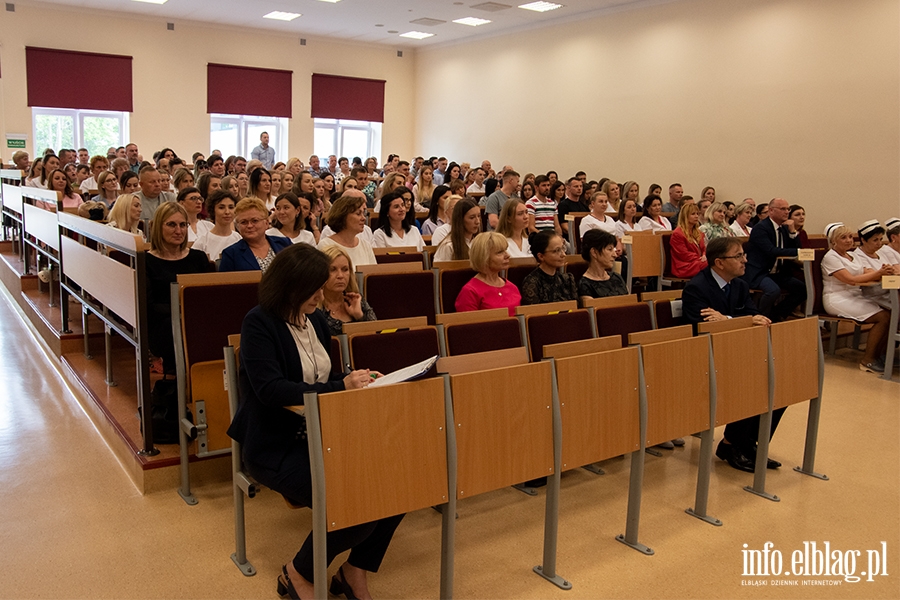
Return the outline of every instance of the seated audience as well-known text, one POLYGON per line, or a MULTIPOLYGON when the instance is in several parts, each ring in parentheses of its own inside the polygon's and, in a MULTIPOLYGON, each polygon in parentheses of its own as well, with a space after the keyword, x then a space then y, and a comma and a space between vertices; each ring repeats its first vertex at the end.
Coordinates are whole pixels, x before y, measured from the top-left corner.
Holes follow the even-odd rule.
POLYGON ((886 241, 877 254, 887 263, 895 265, 900 270, 900 219, 896 218, 892 218, 885 221, 886 237, 886 241))
POLYGON ((614 215, 618 213, 620 194, 620 189, 618 184, 612 180, 608 180, 601 186, 601 191, 607 195, 608 201, 607 213, 608 212, 614 215))
POLYGON ((189 170, 185 168, 180 168, 175 173, 173 177, 173 184, 176 194, 187 187, 195 187, 194 183, 195 179, 193 173, 189 170))
MULTIPOLYGON (((518 289, 514 284, 500 277, 500 272, 508 268, 509 263, 508 244, 504 236, 496 232, 487 232, 477 236, 470 250, 470 262, 472 267, 478 274, 469 281, 461 290, 455 302, 456 312, 462 312, 500 308, 507 308, 510 316, 514 316, 516 307, 520 305, 521 297, 518 289)), ((466 199, 462 202, 472 202, 466 199)))
MULTIPOLYGON (((433 179, 433 168, 430 166, 424 166, 420 171, 415 184, 412 189, 415 202, 425 205, 426 203, 431 202, 435 191, 435 187, 433 179)), ((423 233, 430 234, 430 231, 426 233, 423 229, 423 233)), ((449 186, 446 190, 449 191, 449 186)))
POLYGON ((768 205, 770 215, 753 227, 747 246, 747 266, 743 279, 754 289, 763 290, 758 306, 759 312, 776 322, 782 321, 792 313, 806 298, 805 283, 793 276, 793 262, 784 259, 796 259, 799 246, 799 238, 793 222, 788 219, 789 204, 783 199, 775 198, 768 205), (783 292, 787 293, 785 297, 779 301, 783 292))
POLYGON ((209 272, 212 268, 204 252, 188 248, 188 217, 181 205, 174 202, 166 202, 160 205, 153 216, 153 226, 150 237, 150 249, 146 257, 147 300, 149 348, 151 353, 163 363, 153 362, 156 372, 175 373, 175 356, 171 315, 171 283, 177 282, 177 275, 209 272))
POLYGON ((626 198, 621 201, 619 207, 616 224, 616 231, 615 235, 620 241, 625 235, 629 235, 636 230, 640 230, 637 220, 637 213, 638 205, 637 200, 630 198, 626 198))
POLYGON ((43 163, 41 160, 37 159, 32 162, 25 179, 25 187, 40 187, 39 184, 42 173, 43 163))
MULTIPOLYGON (((440 226, 450 222, 451 213, 446 211, 445 201, 452 195, 448 186, 442 185, 432 189, 432 194, 428 200, 429 204, 429 215, 422 224, 421 231, 423 235, 432 235, 440 226)), ((415 199, 415 187, 413 193, 415 199)), ((416 199, 417 203, 422 200, 416 199)))
POLYGON ((236 197, 230 192, 224 189, 219 189, 210 193, 206 203, 206 209, 213 224, 212 228, 199 233, 197 239, 193 245, 193 249, 205 251, 210 261, 218 261, 224 249, 241 240, 240 234, 234 230, 233 224, 235 216, 236 197))
POLYGON ((236 198, 241 198, 237 181, 234 175, 226 175, 221 179, 220 188, 226 190, 230 193, 236 198))
POLYGON ((330 264, 328 280, 323 288, 323 298, 318 307, 324 313, 331 335, 341 335, 344 323, 364 321, 372 321, 377 319, 374 311, 360 293, 353 264, 345 250, 338 246, 332 245, 327 247, 322 251, 329 259, 330 264))
POLYGON ((670 241, 670 267, 673 276, 681 278, 691 278, 707 266, 705 252, 706 245, 703 233, 699 230, 699 207, 694 204, 687 204, 682 207, 679 213, 678 226, 672 234, 670 241))
POLYGON ((645 198, 643 204, 643 216, 638 223, 637 228, 643 231, 652 231, 656 232, 671 231, 672 227, 671 223, 668 218, 662 217, 662 202, 660 196, 650 195, 645 198))
MULTIPOLYGON (((450 234, 452 228, 452 224, 449 219, 448 222, 443 224, 436 228, 432 234, 431 241, 431 245, 435 247, 439 246, 450 234)), ((446 193, 440 203, 443 208, 443 213, 448 216, 452 215, 454 208, 459 201, 463 199, 463 196, 452 194, 447 197, 446 193)))
POLYGON ((532 256, 528 239, 528 214, 526 204, 519 198, 512 198, 506 203, 501 211, 498 226, 496 231, 505 237, 508 243, 508 252, 511 258, 527 258, 532 256))
MULTIPOLYGON (((553 185, 546 176, 536 176, 535 181, 535 196, 525 201, 529 217, 529 233, 535 233, 541 231, 549 231, 562 235, 562 229, 557 212, 559 202, 554 197, 553 185)), ((564 195, 566 186, 557 181, 560 185, 556 192, 557 194, 561 190, 564 195)))
POLYGON ((565 242, 561 236, 553 232, 547 231, 542 231, 530 237, 530 246, 532 254, 538 263, 538 267, 524 278, 521 288, 522 304, 527 305, 573 300, 578 298, 576 282, 573 275, 562 270, 565 264, 565 255, 566 247, 565 242))
POLYGON ((263 168, 260 163, 250 174, 249 179, 249 184, 248 197, 257 198, 263 202, 267 210, 267 214, 274 210, 274 200, 272 194, 272 180, 271 176, 267 170, 263 168))
POLYGON ((723 203, 713 202, 706 210, 704 217, 704 223, 700 226, 700 230, 705 237, 707 243, 713 239, 720 237, 732 237, 734 234, 727 221, 727 210, 723 203))
MULTIPOLYGON (((724 320, 732 317, 753 316, 753 324, 766 327, 772 321, 758 313, 750 297, 750 286, 741 278, 747 261, 740 240, 733 237, 721 237, 709 242, 706 252, 708 266, 693 278, 683 290, 682 303, 684 316, 696 329, 697 323, 724 320)), ((734 468, 746 472, 754 472, 759 428, 759 415, 727 424, 723 438, 716 450, 716 455, 734 468)), ((773 412, 770 434, 771 439, 785 410, 781 408, 773 412)), ((777 468, 781 466, 779 462, 769 459, 767 468, 777 468)))
POLYGON ((47 189, 50 191, 56 191, 60 196, 62 208, 76 208, 83 203, 83 199, 73 191, 71 186, 65 173, 62 169, 57 169, 51 172, 47 180, 47 189))
POLYGON ((830 248, 823 258, 821 263, 823 286, 822 298, 824 307, 828 314, 853 320, 874 326, 869 330, 865 352, 859 364, 860 370, 881 374, 885 367, 883 357, 887 347, 890 319, 890 314, 874 301, 865 297, 859 284, 880 281, 882 276, 893 274, 892 265, 882 264, 878 270, 867 269, 853 252, 854 243, 852 230, 840 223, 832 223, 825 228, 830 248))
POLYGON ((246 198, 249 194, 249 176, 244 170, 240 170, 235 173, 234 177, 237 183, 238 189, 237 197, 241 198, 246 198))
POLYGON ((194 187, 185 187, 177 194, 177 202, 182 205, 188 217, 189 226, 188 229, 188 242, 196 242, 198 235, 207 230, 212 229, 213 225, 210 221, 201 219, 199 216, 203 208, 203 199, 198 189, 194 187))
MULTIPOLYGON (((889 267, 889 274, 894 275, 900 274, 900 268, 889 261, 885 261, 879 253, 884 244, 884 236, 885 230, 877 220, 871 220, 862 224, 858 232, 860 244, 856 249, 852 251, 853 259, 863 266, 865 273, 876 271, 880 272, 884 266, 889 267)), ((883 289, 879 279, 873 286, 861 288, 864 297, 874 301, 887 310, 891 310, 889 291, 883 289)))
POLYGON ((292 192, 280 193, 275 202, 273 221, 273 226, 266 231, 266 235, 275 237, 280 236, 285 237, 293 243, 306 243, 313 246, 317 244, 316 235, 318 231, 311 222, 310 217, 311 208, 309 200, 305 198, 299 198, 292 192))
MULTIPOLYGON (((556 215, 564 236, 568 234, 568 223, 565 218, 569 213, 576 212, 590 212, 590 195, 584 204, 582 204, 583 185, 581 180, 575 177, 567 179, 565 190, 565 197, 558 203, 556 215)), ((535 194, 528 195, 523 193, 521 197, 529 199, 535 194)))
POLYGON ((281 173, 281 184, 280 193, 291 192, 293 188, 293 184, 295 180, 293 173, 284 169, 281 173))
POLYGON ((292 242, 283 236, 266 236, 269 210, 260 199, 248 197, 238 202, 234 209, 234 221, 241 240, 225 248, 222 252, 218 270, 223 272, 257 270, 266 271, 277 253, 290 246, 292 242))
POLYGON ((599 229, 607 232, 611 234, 616 235, 617 230, 615 221, 607 214, 609 206, 606 195, 603 191, 593 193, 590 202, 590 213, 582 218, 579 229, 579 237, 582 238, 587 231, 594 229, 599 229))
POLYGON ((146 238, 144 234, 139 228, 141 209, 141 203, 140 198, 132 194, 122 194, 115 201, 109 213, 107 225, 146 238))
POLYGON ((358 266, 363 265, 376 264, 375 255, 369 242, 359 236, 366 229, 366 198, 358 191, 354 190, 355 195, 345 194, 334 203, 326 218, 329 229, 334 233, 326 237, 327 232, 323 231, 318 247, 321 251, 331 245, 341 246, 347 253, 354 265, 358 266))
POLYGON ((434 255, 434 262, 454 260, 469 260, 469 248, 481 228, 481 210, 475 202, 469 199, 462 199, 455 204, 452 213, 450 234, 440 243, 434 255))
POLYGON ((755 226, 761 221, 768 217, 769 206, 767 203, 763 203, 755 207, 755 216, 751 219, 750 223, 751 227, 755 226))
POLYGON ((801 248, 806 248, 810 247, 809 244, 808 233, 804 230, 805 220, 805 211, 803 207, 799 205, 791 205, 789 208, 789 220, 794 221, 796 231, 797 230, 801 248))
MULTIPOLYGON (((418 251, 422 251, 424 247, 424 242, 417 228, 411 225, 407 217, 407 207, 402 191, 407 189, 402 187, 402 181, 400 187, 385 194, 380 200, 379 228, 374 233, 374 246, 379 248, 400 247, 415 247, 418 251)), ((389 181, 396 175, 400 175, 395 173, 388 176, 385 182, 389 181)))
POLYGON ((754 207, 746 202, 742 202, 735 208, 734 219, 730 227, 735 236, 742 237, 749 237, 752 228, 749 224, 754 213, 754 207))
POLYGON ((119 186, 115 175, 110 171, 102 171, 98 176, 97 180, 98 190, 98 194, 90 199, 95 202, 101 202, 111 209, 119 194, 118 190, 119 186))
MULTIPOLYGON (((321 393, 366 387, 372 380, 370 370, 357 370, 345 375, 332 367, 329 351, 330 335, 325 318, 317 309, 329 271, 327 256, 304 244, 296 244, 279 254, 271 267, 263 276, 259 286, 260 305, 250 311, 245 318, 241 332, 240 380, 241 404, 228 431, 229 436, 241 443, 246 469, 255 480, 301 505, 312 506, 312 487, 308 446, 304 440, 306 421, 300 416, 283 408, 301 403, 305 392, 321 393)), ((350 556, 332 579, 332 589, 342 590, 347 597, 370 598, 365 573, 378 570, 393 534, 403 517, 397 516, 328 532, 326 542, 328 556, 335 557, 350 549, 350 556)), ((278 586, 293 598, 313 598, 313 542, 310 534, 295 557, 282 568, 278 586)))
POLYGON ((117 177, 119 184, 119 189, 120 193, 137 194, 140 190, 139 178, 137 174, 130 170, 125 170, 122 174, 117 177))
MULTIPOLYGON (((582 240, 582 257, 589 262, 589 267, 578 283, 577 294, 579 298, 584 297, 598 298, 628 294, 627 286, 623 278, 613 270, 616 257, 617 240, 611 233, 601 230, 588 230, 582 240)), ((620 204, 620 210, 625 203, 629 202, 633 204, 632 200, 623 200, 620 204)))
POLYGON ((281 195, 282 191, 281 192, 283 177, 282 172, 273 170, 270 173, 271 183, 270 188, 273 199, 274 198, 281 195))

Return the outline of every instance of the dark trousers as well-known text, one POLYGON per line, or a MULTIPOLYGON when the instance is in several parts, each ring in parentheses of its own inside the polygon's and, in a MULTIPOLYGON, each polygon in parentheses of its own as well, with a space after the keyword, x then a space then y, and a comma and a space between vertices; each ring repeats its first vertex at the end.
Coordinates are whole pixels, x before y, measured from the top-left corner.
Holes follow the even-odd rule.
MULTIPOLYGON (((724 435, 725 439, 748 458, 755 459, 760 423, 760 416, 758 415, 731 423, 725 426, 724 435)), ((781 408, 773 411, 769 439, 771 440, 786 408, 781 408)))
MULTIPOLYGON (((371 572, 377 572, 385 555, 394 533, 405 515, 401 514, 376 521, 329 532, 327 536, 327 560, 329 565, 341 553, 351 550, 348 562, 353 566, 371 572)), ((246 468, 255 480, 286 497, 293 503, 312 507, 312 488, 309 453, 305 440, 298 440, 297 445, 283 460, 280 469, 276 471, 255 465, 245 457, 246 468)), ((313 582, 313 536, 311 532, 294 558, 293 565, 307 581, 313 582)))
POLYGON ((797 279, 789 272, 778 272, 765 277, 756 285, 762 292, 758 307, 759 312, 775 322, 783 321, 787 317, 806 299, 806 288, 804 282, 797 279), (783 291, 787 294, 781 302, 776 304, 783 291))

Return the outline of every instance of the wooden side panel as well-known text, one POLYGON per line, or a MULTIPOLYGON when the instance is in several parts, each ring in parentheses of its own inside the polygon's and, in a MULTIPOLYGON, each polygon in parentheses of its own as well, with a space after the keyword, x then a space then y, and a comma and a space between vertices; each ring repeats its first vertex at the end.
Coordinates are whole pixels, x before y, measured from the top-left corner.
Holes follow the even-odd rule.
POLYGON ((31 205, 24 205, 25 217, 25 232, 40 241, 58 252, 60 247, 60 238, 57 217, 56 213, 31 205))
POLYGON ((137 328, 136 308, 135 271, 131 268, 86 247, 67 237, 62 237, 61 242, 64 274, 75 282, 132 326, 137 328))
POLYGON ((501 369, 451 376, 458 454, 458 498, 468 498, 478 494, 551 474, 553 467, 551 366, 548 361, 501 369))
POLYGON ((662 266, 660 248, 661 240, 659 236, 655 235, 634 235, 632 239, 632 259, 633 257, 632 274, 635 277, 658 276, 662 273, 662 266))
POLYGON ((666 441, 709 429, 709 341, 704 336, 642 346, 648 405, 647 447, 666 441))
POLYGON ((327 497, 326 506, 328 529, 334 530, 428 507, 446 502, 448 495, 444 385, 442 377, 409 383, 326 394, 319 397, 327 497))
POLYGON ((688 338, 692 337, 692 327, 688 325, 631 333, 628 334, 628 338, 629 344, 649 344, 688 338))
POLYGON ((750 327, 711 335, 716 369, 717 404, 715 425, 719 426, 766 412, 768 408, 768 335, 765 327, 750 327))
POLYGON ((819 331, 817 318, 813 317, 774 324, 769 328, 772 341, 775 375, 775 394, 773 407, 776 409, 807 401, 818 396, 818 379, 819 375, 818 354, 818 341, 819 331))
POLYGON ((565 470, 638 450, 640 446, 639 397, 639 357, 637 348, 627 348, 605 352, 556 360, 557 377, 563 429, 562 466, 565 470))
MULTIPOLYGON (((226 433, 231 421, 227 391, 225 390, 224 377, 225 365, 223 361, 212 361, 197 363, 191 367, 190 376, 191 393, 189 397, 195 402, 201 400, 205 402, 206 419, 208 426, 207 433, 208 451, 213 451, 231 448, 231 439, 226 433)), ((192 409, 195 424, 198 419, 197 407, 195 403, 192 409)))
POLYGON ((544 358, 564 358, 589 354, 593 354, 622 348, 621 336, 617 335, 600 337, 556 344, 544 345, 544 358))

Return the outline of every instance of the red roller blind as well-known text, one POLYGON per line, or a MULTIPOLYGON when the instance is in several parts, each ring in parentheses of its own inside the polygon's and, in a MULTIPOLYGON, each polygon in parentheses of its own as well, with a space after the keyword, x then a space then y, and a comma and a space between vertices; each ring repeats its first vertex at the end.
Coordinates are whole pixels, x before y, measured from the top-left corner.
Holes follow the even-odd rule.
POLYGON ((318 118, 344 119, 377 122, 384 122, 384 80, 378 80, 319 74, 312 74, 312 85, 311 117, 318 118))
POLYGON ((207 113, 216 113, 290 118, 292 114, 292 71, 279 70, 209 63, 207 71, 207 113))
POLYGON ((133 112, 132 90, 132 57, 125 56, 31 47, 26 48, 27 106, 78 109, 89 109, 133 112))

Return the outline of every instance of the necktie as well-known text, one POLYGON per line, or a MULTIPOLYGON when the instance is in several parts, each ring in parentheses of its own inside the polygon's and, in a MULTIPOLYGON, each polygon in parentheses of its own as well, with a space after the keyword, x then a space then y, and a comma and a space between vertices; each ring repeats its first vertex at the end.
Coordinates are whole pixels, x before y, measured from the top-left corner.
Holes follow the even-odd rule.
POLYGON ((730 283, 726 283, 722 288, 722 290, 727 298, 729 297, 730 291, 730 283))

